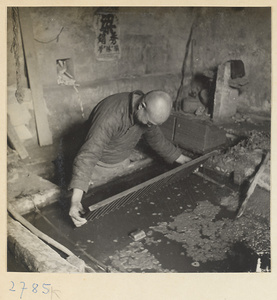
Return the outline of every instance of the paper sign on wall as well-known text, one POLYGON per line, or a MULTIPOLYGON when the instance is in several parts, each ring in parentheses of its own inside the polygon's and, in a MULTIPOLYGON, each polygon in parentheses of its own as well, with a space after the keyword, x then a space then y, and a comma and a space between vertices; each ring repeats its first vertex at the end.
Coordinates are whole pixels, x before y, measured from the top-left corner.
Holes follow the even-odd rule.
POLYGON ((96 29, 96 33, 95 52, 98 60, 114 60, 120 58, 120 54, 119 31, 119 23, 117 14, 109 12, 109 13, 98 12, 95 16, 96 17, 96 21, 95 25, 96 29))

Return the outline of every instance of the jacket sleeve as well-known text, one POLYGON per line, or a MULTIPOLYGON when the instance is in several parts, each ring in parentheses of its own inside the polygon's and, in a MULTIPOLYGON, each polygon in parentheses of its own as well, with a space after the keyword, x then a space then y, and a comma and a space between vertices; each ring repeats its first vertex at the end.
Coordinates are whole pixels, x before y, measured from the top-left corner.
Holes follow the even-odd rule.
POLYGON ((170 163, 172 163, 182 154, 180 150, 167 139, 165 137, 161 130, 158 126, 152 126, 144 133, 144 137, 152 149, 165 160, 170 163))
POLYGON ((94 167, 98 162, 101 158, 103 151, 110 141, 117 127, 117 123, 115 119, 111 118, 105 119, 105 122, 103 122, 102 118, 97 118, 91 122, 91 126, 86 137, 85 142, 79 151, 73 163, 73 167, 72 178, 69 187, 69 189, 77 188, 87 192, 94 167))

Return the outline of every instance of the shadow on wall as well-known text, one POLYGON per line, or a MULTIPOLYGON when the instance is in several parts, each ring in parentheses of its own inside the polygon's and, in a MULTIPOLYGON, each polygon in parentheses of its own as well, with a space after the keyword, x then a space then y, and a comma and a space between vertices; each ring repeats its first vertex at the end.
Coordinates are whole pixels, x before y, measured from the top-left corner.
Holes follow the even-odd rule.
POLYGON ((64 133, 63 137, 59 139, 58 151, 57 156, 53 163, 54 163, 55 167, 55 174, 54 183, 58 185, 61 189, 61 195, 64 196, 67 192, 68 185, 71 179, 73 162, 76 156, 84 141, 89 128, 88 120, 82 124, 78 124, 71 127, 64 133))

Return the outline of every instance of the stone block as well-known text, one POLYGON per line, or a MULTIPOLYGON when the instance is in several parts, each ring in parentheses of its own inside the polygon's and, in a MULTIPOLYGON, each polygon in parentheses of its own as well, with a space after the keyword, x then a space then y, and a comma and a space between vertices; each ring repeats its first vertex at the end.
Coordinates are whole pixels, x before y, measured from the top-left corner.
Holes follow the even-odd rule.
POLYGON ((24 227, 18 222, 14 220, 8 216, 8 230, 7 234, 8 240, 8 247, 15 257, 18 260, 32 272, 36 272, 61 273, 79 273, 78 268, 72 265, 64 259, 55 251, 24 227))
POLYGON ((35 210, 37 208, 41 208, 51 204, 58 201, 60 196, 60 190, 57 186, 56 188, 49 189, 49 190, 33 194, 24 195, 20 198, 9 200, 9 201, 16 209, 20 214, 26 214, 30 212, 35 210))
POLYGON ((25 214, 33 211, 36 207, 40 208, 55 202, 59 200, 60 194, 60 188, 51 182, 33 174, 29 174, 28 172, 24 171, 19 171, 15 172, 8 172, 8 181, 7 188, 8 200, 16 209, 20 214, 25 214))
POLYGON ((231 62, 226 62, 226 63, 219 65, 217 73, 216 86, 214 98, 214 104, 212 118, 216 121, 225 120, 231 117, 236 114, 238 103, 238 90, 230 87, 229 84, 229 80, 231 77, 231 62))

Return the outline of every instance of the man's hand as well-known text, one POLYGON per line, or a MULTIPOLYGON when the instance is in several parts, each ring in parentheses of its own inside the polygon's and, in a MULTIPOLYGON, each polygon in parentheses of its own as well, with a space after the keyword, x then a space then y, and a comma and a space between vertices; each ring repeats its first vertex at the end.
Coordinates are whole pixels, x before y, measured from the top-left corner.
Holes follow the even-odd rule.
POLYGON ((79 189, 73 189, 73 193, 71 201, 71 207, 69 213, 69 215, 77 228, 85 224, 87 221, 86 219, 81 217, 81 214, 85 213, 85 211, 81 203, 81 200, 83 195, 83 191, 79 189))
POLYGON ((191 158, 182 154, 176 159, 177 164, 178 163, 183 164, 187 162, 191 161, 191 158))

